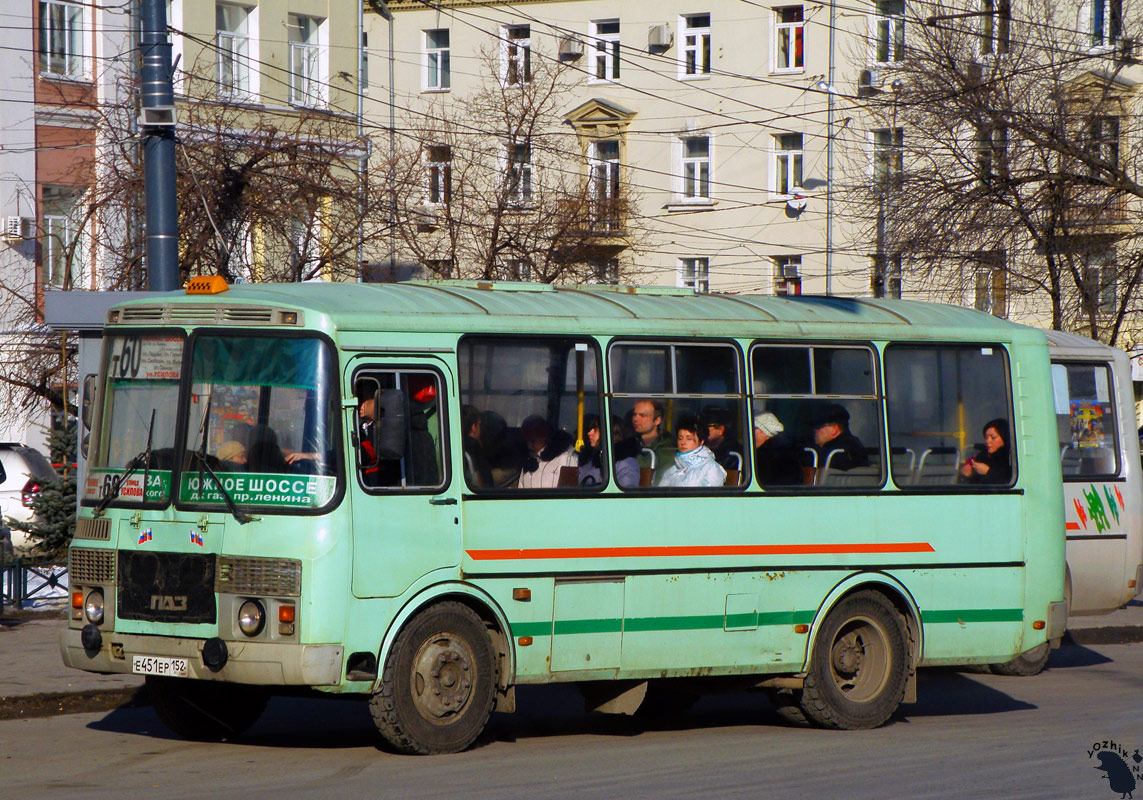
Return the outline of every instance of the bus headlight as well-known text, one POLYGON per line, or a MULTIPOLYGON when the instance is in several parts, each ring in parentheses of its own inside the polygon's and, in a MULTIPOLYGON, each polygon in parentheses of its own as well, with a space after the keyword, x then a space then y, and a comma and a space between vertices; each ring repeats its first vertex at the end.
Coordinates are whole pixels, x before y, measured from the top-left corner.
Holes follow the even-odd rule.
POLYGON ((239 629, 246 635, 252 637, 260 634, 265 622, 265 614, 262 604, 255 600, 247 600, 240 606, 237 617, 239 629))
POLYGON ((85 615, 88 621, 96 625, 100 625, 103 621, 104 617, 104 597, 102 591, 97 589, 92 591, 87 595, 84 607, 85 615))

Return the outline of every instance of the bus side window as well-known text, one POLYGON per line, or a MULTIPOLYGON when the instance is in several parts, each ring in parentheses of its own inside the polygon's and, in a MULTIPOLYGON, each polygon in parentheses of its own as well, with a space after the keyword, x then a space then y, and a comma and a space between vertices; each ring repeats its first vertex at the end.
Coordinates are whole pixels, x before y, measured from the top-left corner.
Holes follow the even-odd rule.
POLYGON ((1112 385, 1108 365, 1104 363, 1053 363, 1051 368, 1055 409, 1058 429, 1061 469, 1065 480, 1089 480, 1094 476, 1112 477, 1118 474, 1116 413, 1111 393, 1112 385))
POLYGON ((408 369, 371 372, 357 375, 354 385, 358 406, 355 416, 358 473, 363 486, 384 490, 427 490, 439 488, 444 484, 441 388, 439 376, 432 371, 408 369), (381 450, 376 449, 378 437, 382 442, 381 450))

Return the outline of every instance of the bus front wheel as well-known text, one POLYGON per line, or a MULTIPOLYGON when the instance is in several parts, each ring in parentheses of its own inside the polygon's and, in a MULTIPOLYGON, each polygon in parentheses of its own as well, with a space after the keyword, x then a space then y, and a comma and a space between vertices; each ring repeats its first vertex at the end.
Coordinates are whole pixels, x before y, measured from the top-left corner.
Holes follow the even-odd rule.
POLYGON ((800 706, 809 719, 824 727, 839 729, 862 729, 878 727, 888 720, 897 709, 904 696, 908 673, 907 636, 904 620, 890 602, 880 593, 865 590, 844 599, 826 616, 815 642, 810 667, 805 676, 800 706))
POLYGON ((398 635, 386 660, 379 687, 370 700, 370 708, 376 727, 389 745, 399 752, 424 755, 460 752, 471 745, 484 728, 492 709, 497 678, 497 661, 485 624, 476 613, 461 603, 445 602, 430 607, 413 618, 398 635))
POLYGON ((269 698, 265 690, 254 686, 170 677, 147 676, 146 681, 147 693, 153 708, 161 721, 176 734, 190 740, 215 742, 235 739, 258 720, 265 709, 269 698))

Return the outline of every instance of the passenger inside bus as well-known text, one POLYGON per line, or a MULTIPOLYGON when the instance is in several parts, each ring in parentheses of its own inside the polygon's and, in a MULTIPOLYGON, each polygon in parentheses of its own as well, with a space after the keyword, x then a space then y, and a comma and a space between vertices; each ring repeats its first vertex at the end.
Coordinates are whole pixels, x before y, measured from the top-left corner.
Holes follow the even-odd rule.
POLYGON ((844 471, 869 465, 869 461, 865 448, 859 439, 850 432, 849 427, 850 414, 841 404, 831 404, 817 417, 812 421, 810 426, 813 432, 813 442, 812 449, 817 453, 816 466, 820 469, 827 468, 831 471, 844 471))
POLYGON ((552 427, 542 416, 534 414, 524 419, 521 428, 528 454, 522 465, 518 488, 527 489, 555 488, 561 485, 561 469, 566 468, 577 468, 578 461, 572 436, 566 432, 552 427))
POLYGON ((677 432, 677 451, 669 467, 664 471, 660 480, 656 485, 664 487, 720 487, 726 484, 726 470, 718 464, 713 453, 706 445, 708 428, 696 416, 686 416, 679 420, 676 426, 677 432))
POLYGON ((480 411, 470 404, 461 407, 461 422, 463 433, 463 455, 466 480, 470 486, 477 488, 488 488, 494 485, 491 466, 485 454, 481 441, 482 425, 480 411))
POLYGON ((1009 427, 1006 419, 997 418, 986 423, 983 429, 984 447, 978 451, 976 455, 967 459, 959 472, 964 483, 994 485, 1005 485, 1010 483, 1012 475, 1011 459, 1009 445, 1009 427))
POLYGON ((703 422, 708 432, 706 445, 714 455, 717 462, 726 470, 741 470, 743 465, 742 447, 733 433, 733 416, 721 407, 709 407, 704 411, 703 422))
POLYGON ((672 435, 664 427, 664 406, 659 400, 642 399, 635 401, 631 414, 631 425, 634 431, 634 440, 640 450, 638 461, 640 469, 653 469, 652 484, 658 485, 664 472, 671 464, 676 450, 672 435))
POLYGON ((804 475, 799 456, 801 449, 791 435, 785 432, 785 426, 773 413, 765 412, 755 415, 753 422, 753 432, 755 448, 755 463, 759 483, 765 486, 784 485, 801 485, 804 481, 804 475))
POLYGON ((584 433, 583 445, 578 452, 578 484, 583 487, 591 487, 601 485, 603 481, 603 466, 602 433, 598 415, 589 414, 584 417, 583 425, 584 433))

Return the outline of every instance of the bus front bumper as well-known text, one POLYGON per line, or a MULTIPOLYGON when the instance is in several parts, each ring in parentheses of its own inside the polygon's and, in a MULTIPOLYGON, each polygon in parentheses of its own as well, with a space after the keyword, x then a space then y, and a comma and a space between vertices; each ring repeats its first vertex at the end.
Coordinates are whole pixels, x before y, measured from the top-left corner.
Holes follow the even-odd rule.
POLYGON ((202 650, 206 640, 112 632, 104 632, 99 650, 86 650, 81 640, 82 630, 68 628, 61 633, 60 644, 61 657, 66 666, 98 673, 132 673, 133 656, 186 659, 189 678, 271 686, 326 686, 339 684, 343 659, 343 647, 336 645, 316 645, 226 641, 227 659, 219 669, 213 670, 204 663, 202 650))

